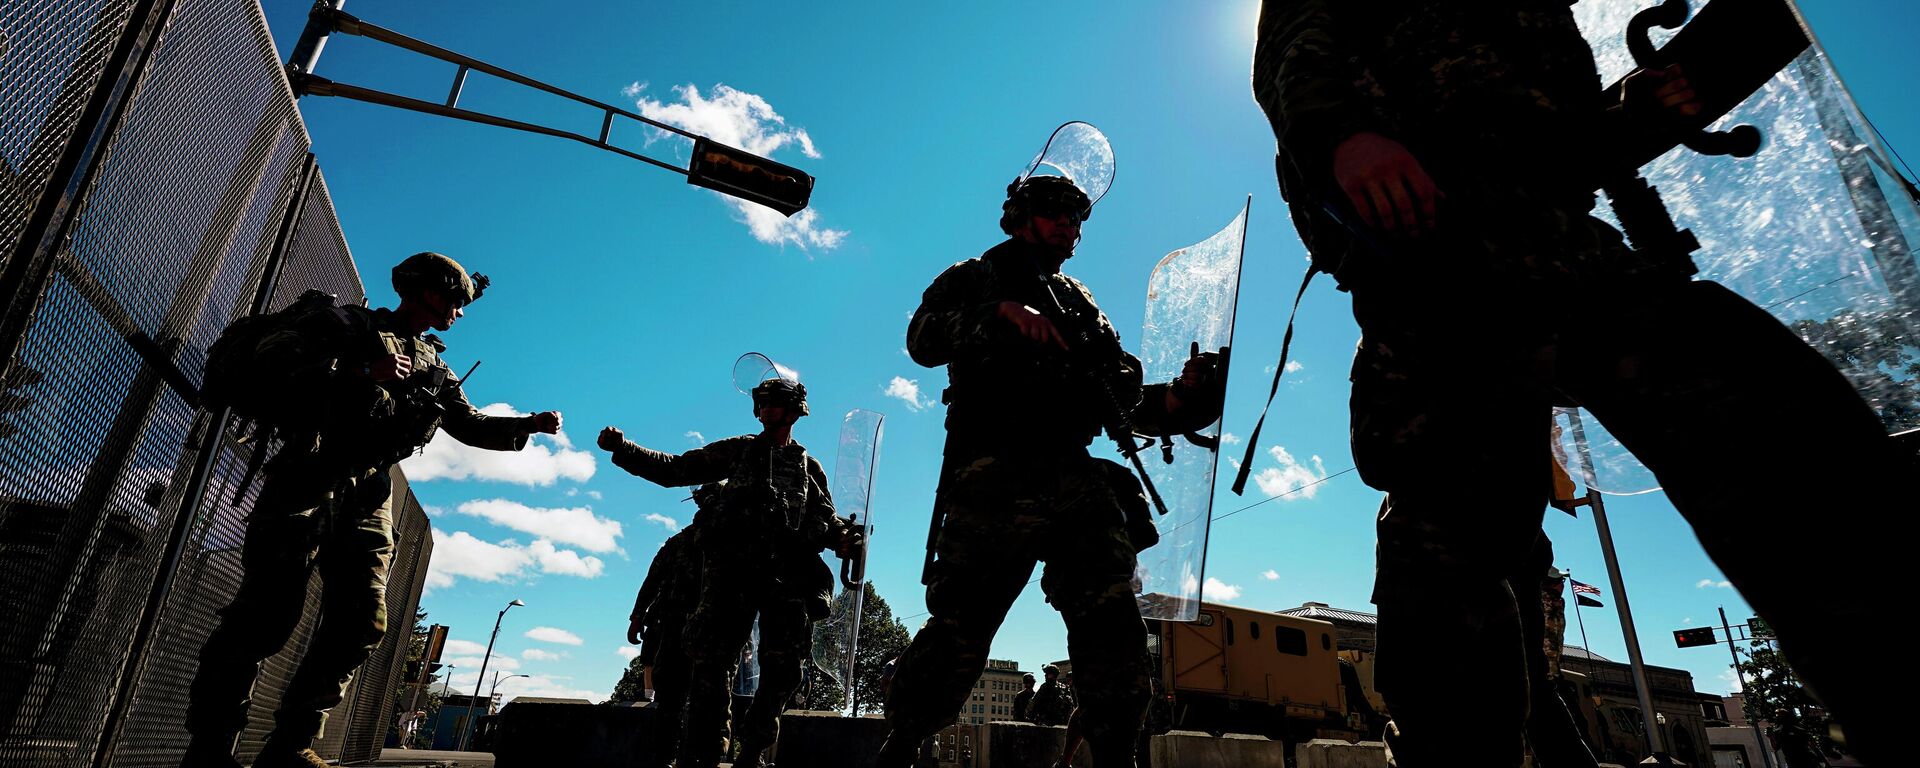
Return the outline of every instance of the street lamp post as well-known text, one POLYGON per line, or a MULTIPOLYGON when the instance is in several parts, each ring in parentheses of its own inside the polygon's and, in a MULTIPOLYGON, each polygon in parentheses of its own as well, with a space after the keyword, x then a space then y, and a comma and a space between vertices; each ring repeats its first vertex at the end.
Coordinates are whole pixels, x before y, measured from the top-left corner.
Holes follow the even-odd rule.
MULTIPOLYGON (((485 681, 492 648, 497 637, 504 615, 513 607, 526 605, 520 599, 514 599, 499 611, 483 660, 473 697, 477 702, 481 684, 485 681)), ((470 701, 468 710, 469 718, 467 725, 461 729, 461 736, 457 749, 459 751, 465 751, 469 739, 477 724, 478 717, 473 714, 472 707, 474 702, 470 701)))
POLYGON ((489 707, 492 699, 497 693, 497 686, 503 680, 509 680, 520 677, 531 677, 527 674, 516 674, 510 675, 504 678, 500 677, 500 672, 496 671, 494 675, 493 682, 489 689, 489 707))

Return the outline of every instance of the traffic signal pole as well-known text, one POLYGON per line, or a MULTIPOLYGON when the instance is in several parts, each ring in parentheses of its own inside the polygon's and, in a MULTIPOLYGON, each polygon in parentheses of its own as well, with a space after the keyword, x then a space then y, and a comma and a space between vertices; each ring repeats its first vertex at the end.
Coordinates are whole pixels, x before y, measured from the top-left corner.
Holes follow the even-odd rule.
MULTIPOLYGON (((1726 634, 1728 647, 1732 658, 1736 679, 1741 685, 1743 694, 1747 686, 1743 673, 1740 667, 1740 659, 1731 626, 1728 620, 1723 607, 1718 607, 1719 616, 1722 620, 1723 630, 1726 634)), ((1771 751, 1766 743, 1764 735, 1758 733, 1758 729, 1755 725, 1758 746, 1761 753, 1764 768, 1774 768, 1772 761, 1771 751)))

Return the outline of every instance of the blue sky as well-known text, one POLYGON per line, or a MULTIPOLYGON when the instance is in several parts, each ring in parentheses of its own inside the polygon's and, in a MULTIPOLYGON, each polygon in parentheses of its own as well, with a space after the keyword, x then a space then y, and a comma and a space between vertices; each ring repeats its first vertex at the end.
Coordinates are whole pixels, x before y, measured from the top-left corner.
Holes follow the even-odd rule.
MULTIPOLYGON (((453 629, 456 685, 469 687, 496 610, 519 597, 501 632, 494 666, 533 676, 501 684, 505 693, 605 697, 625 664, 623 632, 634 592, 658 543, 692 513, 684 492, 657 488, 613 468, 590 444, 601 425, 620 425, 637 442, 670 451, 754 429, 747 400, 729 386, 729 366, 742 351, 761 350, 802 373, 815 410, 796 436, 830 464, 841 413, 859 406, 889 415, 878 481, 872 580, 901 617, 924 611, 918 573, 940 451, 944 372, 918 368, 903 353, 904 324, 927 283, 945 266, 994 245, 1001 192, 1057 123, 1082 118, 1108 132, 1118 157, 1118 176, 1066 270, 1088 283, 1124 336, 1138 335, 1147 271, 1164 253, 1215 233, 1254 195, 1226 429, 1244 434, 1257 412, 1304 255, 1271 180, 1272 136, 1247 87, 1257 2, 1233 2, 700 4, 361 2, 347 8, 364 19, 612 103, 655 102, 761 145, 819 178, 806 226, 756 231, 733 206, 677 176, 579 144, 339 100, 308 97, 301 106, 345 230, 375 303, 392 303, 386 269, 416 250, 440 250, 495 278, 494 288, 446 338, 456 369, 485 360, 467 391, 476 404, 565 412, 569 442, 540 440, 531 454, 485 456, 439 444, 411 466, 416 494, 435 511, 437 578, 422 607, 453 629), (785 123, 737 119, 762 103, 785 123)), ((1350 473, 1216 524, 1208 572, 1236 604, 1276 610, 1311 600, 1368 610, 1376 494, 1350 473)), ((1690 669, 1702 691, 1727 687, 1725 651, 1673 648, 1667 631, 1749 612, 1658 494, 1612 502, 1613 525, 1649 663, 1690 669)), ((1345 371, 1357 333, 1345 297, 1323 280, 1306 297, 1291 373, 1263 436, 1260 469, 1293 484, 1348 468, 1345 371)), ((1804 9, 1860 101, 1895 145, 1920 154, 1920 111, 1909 103, 1909 31, 1920 27, 1920 7, 1895 0, 1806 0, 1804 9)), ((453 67, 354 38, 335 36, 317 70, 328 78, 436 100, 444 97, 453 67)), ((1625 657, 1590 518, 1551 514, 1547 524, 1563 567, 1606 590, 1607 611, 1585 611, 1593 647, 1604 656, 1625 657)), ((1061 623, 1032 587, 1012 612, 993 653, 1031 668, 1066 655, 1061 623)), ((594 131, 598 114, 476 76, 462 104, 594 131)), ((267 15, 283 55, 299 32, 307 2, 268 0, 267 15)), ((1225 466, 1216 516, 1263 498, 1227 496, 1225 466)), ((614 140, 637 149, 648 137, 630 126, 614 140)), ((659 141, 648 150, 671 158, 681 146, 659 141)))

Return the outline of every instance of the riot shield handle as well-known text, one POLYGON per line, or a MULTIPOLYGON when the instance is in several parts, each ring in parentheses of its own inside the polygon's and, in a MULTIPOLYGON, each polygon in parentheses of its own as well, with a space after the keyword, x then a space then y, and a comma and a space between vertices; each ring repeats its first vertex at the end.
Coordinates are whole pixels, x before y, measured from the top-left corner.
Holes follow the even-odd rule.
MULTIPOLYGON (((1626 34, 1626 44, 1635 63, 1643 69, 1659 69, 1671 64, 1651 42, 1650 28, 1677 29, 1687 21, 1690 11, 1687 0, 1664 0, 1661 4, 1638 12, 1630 20, 1626 34)), ((1699 154, 1714 156, 1725 155, 1740 158, 1752 157, 1759 150, 1763 137, 1755 126, 1742 124, 1725 131, 1698 130, 1682 138, 1681 143, 1699 154)))
POLYGON ((843 587, 850 591, 861 589, 865 579, 865 566, 867 542, 866 538, 871 535, 871 530, 859 523, 858 516, 854 515, 850 520, 854 526, 862 529, 863 538, 859 551, 841 560, 839 577, 843 587))

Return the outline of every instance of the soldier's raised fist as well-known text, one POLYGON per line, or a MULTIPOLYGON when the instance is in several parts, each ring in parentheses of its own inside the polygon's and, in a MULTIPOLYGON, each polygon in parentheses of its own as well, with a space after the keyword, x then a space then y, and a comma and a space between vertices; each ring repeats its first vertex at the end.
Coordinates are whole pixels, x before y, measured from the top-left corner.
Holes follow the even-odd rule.
POLYGON ((529 426, 534 431, 549 434, 555 434, 560 430, 562 423, 562 415, 556 411, 535 413, 529 417, 529 426))
POLYGON ((598 445, 602 450, 612 451, 625 443, 624 433, 616 427, 608 426, 601 431, 597 440, 598 445))

